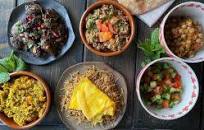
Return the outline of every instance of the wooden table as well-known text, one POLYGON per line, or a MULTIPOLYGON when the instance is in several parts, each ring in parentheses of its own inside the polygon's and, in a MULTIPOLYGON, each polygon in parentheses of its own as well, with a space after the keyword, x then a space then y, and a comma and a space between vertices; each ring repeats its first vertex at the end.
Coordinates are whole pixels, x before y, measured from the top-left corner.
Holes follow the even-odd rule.
MULTIPOLYGON (((57 83, 63 71, 68 67, 77 63, 85 61, 101 61, 105 62, 109 64, 114 68, 123 74, 126 78, 128 86, 128 104, 127 108, 126 113, 119 125, 115 128, 122 130, 138 130, 163 129, 186 130, 199 130, 204 129, 204 105, 204 99, 202 85, 204 84, 202 75, 203 73, 203 63, 195 64, 191 64, 197 75, 199 79, 200 87, 200 93, 199 98, 195 106, 191 112, 184 117, 177 120, 171 121, 162 121, 152 117, 143 109, 138 100, 135 91, 135 77, 138 73, 141 68, 141 63, 144 57, 137 47, 138 41, 141 41, 148 37, 150 32, 154 29, 146 26, 143 22, 136 18, 137 32, 135 39, 129 48, 122 55, 114 57, 109 58, 97 56, 92 53, 85 48, 81 42, 78 29, 79 25, 80 18, 85 9, 92 3, 96 0, 59 0, 67 9, 70 15, 76 35, 76 39, 71 49, 61 58, 55 62, 51 64, 43 66, 31 66, 31 70, 36 73, 42 76, 49 84, 53 92, 54 92, 57 83)), ((10 51, 7 44, 7 37, 6 32, 8 20, 10 13, 15 6, 20 4, 27 0, 0 0, 0 48, 1 46, 0 55, 1 57, 5 56, 10 51)), ((34 130, 65 130, 66 128, 59 119, 53 102, 51 110, 46 118, 42 123, 37 126, 32 129, 34 130)), ((174 5, 183 2, 189 0, 177 0, 174 5)), ((10 129, 5 126, 0 126, 0 130, 5 130, 10 129)), ((196 0, 200 1, 204 2, 204 0, 196 0)))

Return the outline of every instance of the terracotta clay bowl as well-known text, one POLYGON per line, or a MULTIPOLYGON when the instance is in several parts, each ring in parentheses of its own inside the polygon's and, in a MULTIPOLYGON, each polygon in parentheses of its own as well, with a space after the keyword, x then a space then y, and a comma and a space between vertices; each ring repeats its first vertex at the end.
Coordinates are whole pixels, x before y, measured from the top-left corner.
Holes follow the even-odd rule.
POLYGON ((81 18, 80 24, 79 27, 80 35, 82 40, 85 45, 89 50, 97 55, 102 56, 115 56, 120 54, 126 50, 129 46, 134 38, 135 34, 135 23, 134 19, 131 14, 125 7, 118 3, 114 1, 108 0, 102 0, 104 1, 99 1, 91 5, 84 13, 81 18), (129 21, 130 29, 131 27, 130 37, 128 41, 123 47, 121 50, 117 51, 109 51, 103 52, 95 49, 91 46, 88 43, 85 36, 86 17, 96 9, 100 7, 105 4, 106 5, 112 5, 116 8, 122 11, 127 17, 129 21))
POLYGON ((47 114, 49 110, 51 102, 51 100, 50 91, 48 86, 44 80, 37 75, 33 73, 25 71, 18 71, 10 74, 11 78, 11 79, 21 76, 28 76, 32 78, 37 80, 38 81, 43 85, 47 99, 47 104, 46 104, 47 106, 42 116, 43 117, 41 117, 34 121, 23 126, 20 126, 14 122, 12 118, 8 118, 4 113, 0 112, 0 121, 9 127, 15 129, 28 129, 35 126, 36 125, 42 121, 47 114))

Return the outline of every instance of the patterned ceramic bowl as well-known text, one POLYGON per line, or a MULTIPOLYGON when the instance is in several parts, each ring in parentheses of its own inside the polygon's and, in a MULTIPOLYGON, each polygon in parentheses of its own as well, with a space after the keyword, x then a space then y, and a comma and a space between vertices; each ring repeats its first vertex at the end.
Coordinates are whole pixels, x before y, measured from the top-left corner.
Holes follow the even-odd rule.
POLYGON ((165 38, 164 33, 165 30, 164 29, 167 19, 171 16, 188 16, 192 18, 192 19, 196 21, 204 28, 204 4, 199 2, 186 2, 181 4, 180 4, 173 8, 164 18, 161 24, 160 29, 160 42, 162 46, 165 50, 166 52, 169 56, 177 58, 185 62, 190 63, 196 63, 204 61, 204 48, 197 52, 195 56, 191 58, 186 58, 184 59, 177 56, 168 48, 165 38))
POLYGON ((173 120, 182 117, 188 113, 194 106, 197 100, 199 92, 199 87, 198 80, 194 72, 191 68, 190 66, 189 66, 185 63, 175 58, 161 58, 150 63, 143 68, 139 74, 136 81, 136 92, 139 100, 143 108, 151 115, 159 119, 166 120, 173 120), (144 102, 140 92, 140 83, 145 71, 152 65, 159 62, 163 62, 171 64, 174 69, 181 75, 181 78, 183 86, 183 91, 181 99, 181 102, 173 107, 174 108, 161 109, 157 109, 153 107, 149 106, 147 106, 144 102))

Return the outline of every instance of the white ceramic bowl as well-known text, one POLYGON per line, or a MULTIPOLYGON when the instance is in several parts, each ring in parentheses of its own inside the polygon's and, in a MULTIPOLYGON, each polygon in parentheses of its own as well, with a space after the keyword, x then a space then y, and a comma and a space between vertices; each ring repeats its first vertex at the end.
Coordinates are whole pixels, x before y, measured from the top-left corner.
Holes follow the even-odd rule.
POLYGON ((136 92, 139 100, 143 108, 151 115, 159 119, 166 120, 172 120, 177 119, 187 114, 194 106, 197 100, 199 92, 199 87, 198 80, 194 72, 191 68, 190 66, 189 66, 185 63, 175 58, 161 58, 150 63, 143 68, 139 74, 136 80, 136 92), (145 105, 144 103, 140 92, 140 83, 143 75, 146 70, 152 65, 159 62, 163 62, 171 64, 173 68, 177 70, 177 71, 181 76, 183 87, 182 99, 180 103, 176 105, 172 108, 162 109, 157 109, 153 107, 145 105))
POLYGON ((185 2, 183 3, 178 5, 173 8, 164 18, 160 26, 160 42, 162 46, 165 50, 167 54, 171 57, 174 57, 179 59, 185 62, 190 63, 196 63, 204 61, 204 48, 197 52, 195 56, 191 58, 186 58, 184 59, 177 56, 168 48, 165 38, 164 33, 165 30, 164 29, 167 19, 171 16, 188 16, 192 18, 194 20, 198 22, 202 27, 204 30, 204 4, 199 2, 185 2))

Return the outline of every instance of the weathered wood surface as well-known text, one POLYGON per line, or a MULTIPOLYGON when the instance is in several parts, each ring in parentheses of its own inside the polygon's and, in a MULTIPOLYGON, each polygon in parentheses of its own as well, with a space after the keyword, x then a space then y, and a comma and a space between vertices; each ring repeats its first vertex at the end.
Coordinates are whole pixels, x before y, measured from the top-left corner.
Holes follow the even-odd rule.
MULTIPOLYGON (((55 62, 51 64, 43 66, 31 66, 31 70, 36 73, 42 76, 49 84, 53 92, 55 88, 60 76, 65 69, 70 66, 79 62, 86 61, 102 61, 107 63, 124 75, 127 81, 128 87, 128 104, 125 116, 116 129, 119 130, 144 130, 161 129, 188 130, 199 130, 204 129, 204 122, 203 118, 204 114, 203 106, 204 102, 203 98, 202 85, 204 85, 203 78, 203 63, 191 65, 195 71, 199 79, 200 87, 200 92, 199 99, 192 111, 189 114, 182 118, 174 121, 164 121, 158 120, 150 116, 141 106, 137 98, 135 91, 135 77, 141 69, 141 63, 143 59, 143 55, 137 48, 137 42, 142 41, 149 36, 149 34, 153 29, 146 26, 143 22, 138 19, 135 19, 137 31, 135 39, 129 48, 122 55, 108 58, 104 57, 97 56, 86 49, 81 42, 78 30, 78 27, 81 16, 84 11, 91 3, 95 2, 95 0, 58 0, 66 7, 71 18, 72 23, 76 34, 76 39, 71 49, 61 58, 55 62)), ((17 5, 20 4, 27 0, 0 0, 0 26, 0 48, 5 48, 0 50, 0 57, 4 56, 10 51, 7 47, 6 27, 11 10, 17 5)), ((45 120, 40 124, 36 127, 33 128, 33 130, 65 130, 66 128, 59 119, 56 112, 54 103, 51 110, 45 120)), ((183 2, 189 0, 177 0, 174 5, 183 2)), ((0 130, 8 130, 7 126, 0 126, 0 130)), ((196 0, 199 1, 204 2, 203 0, 196 0)))

